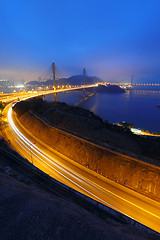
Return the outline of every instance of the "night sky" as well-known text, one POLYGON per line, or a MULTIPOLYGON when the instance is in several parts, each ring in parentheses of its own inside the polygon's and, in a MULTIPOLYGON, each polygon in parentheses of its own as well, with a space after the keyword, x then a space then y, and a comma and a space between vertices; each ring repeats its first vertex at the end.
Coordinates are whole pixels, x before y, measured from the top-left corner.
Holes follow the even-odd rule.
POLYGON ((107 81, 121 81, 128 78, 133 74, 136 76, 135 81, 141 81, 160 82, 160 0, 83 0, 79 1, 73 0, 38 0, 0 0, 0 79, 5 78, 12 80, 25 79, 26 81, 35 80, 54 61, 62 75, 69 75, 80 74, 85 65, 88 75, 95 75, 107 81))

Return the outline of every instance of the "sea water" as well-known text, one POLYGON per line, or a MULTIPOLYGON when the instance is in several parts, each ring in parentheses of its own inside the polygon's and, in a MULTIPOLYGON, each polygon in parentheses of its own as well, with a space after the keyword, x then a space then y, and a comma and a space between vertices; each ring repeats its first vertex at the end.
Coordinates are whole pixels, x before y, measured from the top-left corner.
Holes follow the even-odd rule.
MULTIPOLYGON (((117 123, 123 121, 130 122, 128 123, 133 123, 135 127, 152 132, 160 132, 160 108, 157 108, 157 106, 160 106, 160 88, 156 87, 136 87, 128 91, 127 89, 125 93, 96 93, 91 97, 84 101, 83 100, 83 91, 73 91, 61 93, 58 93, 57 97, 59 102, 64 102, 70 105, 75 105, 91 111, 100 116, 103 120, 107 120, 112 123, 117 123)), ((49 95, 44 98, 48 101, 54 101, 54 95, 49 95)))

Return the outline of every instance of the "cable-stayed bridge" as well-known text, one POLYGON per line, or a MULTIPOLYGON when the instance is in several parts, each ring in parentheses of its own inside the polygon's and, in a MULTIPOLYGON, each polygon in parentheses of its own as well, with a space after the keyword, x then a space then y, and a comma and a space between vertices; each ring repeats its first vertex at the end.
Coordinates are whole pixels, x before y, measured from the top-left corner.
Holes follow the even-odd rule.
POLYGON ((69 77, 64 76, 54 63, 51 64, 46 70, 42 72, 40 76, 38 77, 36 81, 32 81, 30 82, 31 84, 37 82, 37 85, 41 83, 45 85, 51 85, 54 87, 51 89, 57 89, 61 87, 64 87, 64 85, 74 85, 72 86, 81 85, 89 85, 94 82, 94 83, 98 83, 98 78, 94 77, 91 77, 87 76, 86 70, 84 67, 83 72, 84 73, 75 76, 69 77), (93 80, 95 81, 91 81, 91 78, 95 79, 93 80))
POLYGON ((128 76, 122 80, 117 82, 111 81, 113 82, 107 82, 103 83, 106 85, 110 84, 113 85, 117 85, 123 88, 127 88, 130 89, 135 86, 145 86, 143 87, 147 86, 145 87, 150 86, 160 86, 160 83, 151 83, 150 80, 142 77, 140 77, 136 76, 138 77, 133 76, 132 74, 131 78, 128 76), (136 81, 135 79, 136 78, 136 81))
MULTIPOLYGON (((0 98, 0 102, 9 103, 13 101, 24 99, 24 97, 28 98, 30 95, 30 97, 46 95, 50 94, 54 94, 55 101, 57 101, 57 93, 71 91, 78 90, 82 90, 83 92, 83 97, 85 97, 85 89, 93 88, 97 87, 99 83, 95 82, 97 83, 88 84, 87 79, 88 79, 85 68, 83 70, 83 76, 79 85, 73 84, 75 85, 68 85, 70 84, 64 85, 59 85, 59 80, 62 79, 62 75, 58 72, 58 74, 57 75, 57 70, 54 63, 52 63, 52 68, 50 67, 38 78, 41 84, 45 83, 48 79, 49 86, 46 85, 45 88, 39 87, 39 90, 37 86, 35 90, 35 88, 31 88, 31 91, 23 92, 24 91, 17 93, 1 94, 0 98), (52 73, 51 71, 52 69, 52 73)), ((34 83, 39 81, 34 81, 30 83, 34 83)))
POLYGON ((160 86, 160 83, 134 83, 136 84, 131 84, 134 86, 160 86))
POLYGON ((92 86, 96 84, 97 85, 117 85, 122 88, 125 89, 131 89, 135 86, 160 86, 160 83, 152 83, 148 80, 141 77, 136 77, 136 81, 134 76, 132 75, 131 79, 128 75, 125 79, 117 82, 112 81, 104 82, 97 78, 96 77, 88 77, 85 68, 83 70, 83 74, 75 76, 69 77, 64 76, 54 63, 53 62, 51 67, 51 65, 42 73, 38 79, 38 84, 42 84, 44 86, 42 90, 55 90, 55 91, 59 89, 66 88, 69 90, 73 90, 74 88, 79 86, 79 87, 84 89, 92 86), (93 79, 93 78, 94 78, 94 82, 93 79))
MULTIPOLYGON (((37 139, 23 129, 22 125, 19 124, 19 121, 15 121, 15 116, 10 105, 8 105, 4 117, 4 121, 8 122, 9 127, 5 133, 8 133, 7 137, 14 147, 24 156, 34 163, 38 162, 37 166, 42 166, 41 170, 48 169, 45 171, 54 174, 50 176, 58 176, 57 180, 60 181, 66 185, 70 182, 69 186, 94 199, 100 203, 114 209, 121 213, 125 214, 130 217, 132 223, 135 219, 139 222, 146 225, 159 232, 160 232, 159 224, 160 218, 160 207, 159 202, 154 201, 141 194, 141 195, 123 185, 120 185, 118 181, 113 182, 105 176, 104 178, 95 173, 93 174, 91 170, 87 168, 84 169, 84 166, 78 167, 81 164, 76 164, 72 166, 73 160, 68 158, 62 154, 57 152, 54 149, 54 153, 37 139), (33 159, 30 159, 31 155, 33 159)), ((83 73, 83 77, 84 84, 80 86, 62 89, 57 89, 55 67, 53 63, 52 68, 53 77, 52 75, 52 90, 44 92, 44 94, 56 93, 56 92, 87 88, 95 86, 90 84, 91 85, 85 83, 86 71, 84 68, 83 73)), ((123 155, 119 153, 113 152, 113 150, 108 150, 107 156, 114 160, 114 159, 126 157, 127 165, 129 157, 123 155)), ((39 94, 40 93, 31 93, 34 95, 28 95, 25 92, 26 96, 22 95, 22 99, 30 98, 39 94)), ((89 142, 84 139, 83 145, 89 146, 89 142)), ((93 151, 95 144, 91 142, 91 151, 93 151)), ((17 98, 20 94, 12 97, 17 98)), ((75 135, 76 141, 79 138, 75 135)), ((6 100, 8 101, 8 96, 6 96, 6 100)), ((121 220, 126 219, 126 217, 121 219, 121 220)), ((137 225, 137 222, 133 223, 137 225)))

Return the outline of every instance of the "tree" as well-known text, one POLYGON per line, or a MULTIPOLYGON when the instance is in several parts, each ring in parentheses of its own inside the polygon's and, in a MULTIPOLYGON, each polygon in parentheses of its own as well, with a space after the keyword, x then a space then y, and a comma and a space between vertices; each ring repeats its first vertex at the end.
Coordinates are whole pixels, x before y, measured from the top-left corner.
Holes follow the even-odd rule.
POLYGON ((0 102, 0 115, 2 115, 2 112, 5 106, 5 103, 1 101, 0 102))

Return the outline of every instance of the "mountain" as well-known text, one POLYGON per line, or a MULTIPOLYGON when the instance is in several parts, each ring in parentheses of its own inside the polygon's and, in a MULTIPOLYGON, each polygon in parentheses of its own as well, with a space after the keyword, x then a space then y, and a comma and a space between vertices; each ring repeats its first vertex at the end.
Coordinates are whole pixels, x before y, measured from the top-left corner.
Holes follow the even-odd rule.
MULTIPOLYGON (((57 80, 56 81, 56 85, 78 85, 93 84, 98 82, 102 82, 103 81, 99 78, 94 76, 92 77, 86 76, 85 78, 85 82, 83 79, 83 75, 75 75, 77 76, 72 76, 68 78, 61 78, 57 80)), ((29 82, 25 85, 32 86, 42 86, 53 85, 53 81, 54 80, 50 79, 44 82, 32 81, 29 82)))
POLYGON ((102 82, 102 80, 100 78, 96 77, 92 77, 86 76, 84 81, 83 75, 75 75, 77 76, 72 76, 66 79, 67 84, 72 85, 80 85, 84 84, 82 85, 89 84, 93 84, 98 82, 102 82))

